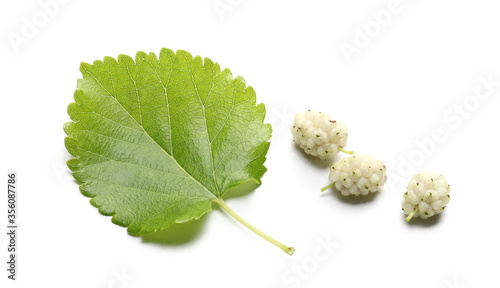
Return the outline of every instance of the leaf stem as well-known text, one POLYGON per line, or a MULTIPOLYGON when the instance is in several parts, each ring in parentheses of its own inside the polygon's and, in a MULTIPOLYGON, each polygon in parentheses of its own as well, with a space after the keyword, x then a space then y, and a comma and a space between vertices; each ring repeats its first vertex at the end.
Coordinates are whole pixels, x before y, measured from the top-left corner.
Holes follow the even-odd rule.
POLYGON ((408 222, 409 222, 412 218, 416 212, 417 210, 416 206, 414 209, 413 207, 413 211, 409 214, 409 216, 404 219, 408 222))
POLYGON ((323 192, 328 189, 334 186, 336 182, 334 182, 330 184, 322 188, 321 187, 321 192, 323 192))
POLYGON ((224 210, 231 216, 240 223, 264 239, 273 244, 289 255, 293 255, 294 251, 295 253, 295 248, 286 245, 269 236, 256 228, 242 218, 237 214, 228 206, 225 203, 222 199, 217 199, 213 201, 215 202, 224 210))
POLYGON ((343 153, 351 155, 354 154, 354 151, 346 150, 340 147, 339 146, 339 151, 343 152, 343 153))

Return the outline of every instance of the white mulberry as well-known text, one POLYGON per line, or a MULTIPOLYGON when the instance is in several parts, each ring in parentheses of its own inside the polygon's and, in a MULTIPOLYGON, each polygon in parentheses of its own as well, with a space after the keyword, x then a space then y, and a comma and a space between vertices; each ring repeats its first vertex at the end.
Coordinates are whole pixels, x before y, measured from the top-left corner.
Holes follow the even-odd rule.
POLYGON ((335 186, 340 193, 345 196, 352 195, 358 196, 361 195, 365 195, 378 191, 381 186, 387 181, 386 168, 382 161, 378 160, 372 156, 359 154, 354 154, 353 156, 347 157, 339 161, 334 163, 330 171, 329 180, 333 183, 321 189, 323 191, 333 186, 335 186))
POLYGON ((404 198, 401 204, 403 210, 406 215, 410 215, 405 219, 409 222, 412 217, 419 217, 423 219, 426 219, 442 212, 443 212, 450 199, 449 193, 450 189, 450 186, 443 175, 428 171, 422 171, 414 175, 407 187, 403 197, 404 198))
POLYGON ((331 117, 323 113, 312 110, 308 110, 308 111, 297 113, 294 119, 294 123, 290 128, 292 133, 294 142, 300 146, 307 154, 323 159, 327 159, 332 157, 345 147, 347 143, 347 139, 348 135, 346 127, 338 121, 330 119, 331 117))

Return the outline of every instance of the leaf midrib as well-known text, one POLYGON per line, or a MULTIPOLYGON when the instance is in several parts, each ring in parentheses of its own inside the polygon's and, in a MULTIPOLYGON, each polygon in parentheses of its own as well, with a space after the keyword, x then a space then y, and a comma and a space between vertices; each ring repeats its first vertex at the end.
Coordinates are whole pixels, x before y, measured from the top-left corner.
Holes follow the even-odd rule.
MULTIPOLYGON (((214 164, 213 154, 212 147, 209 135, 206 113, 205 109, 205 105, 202 100, 200 96, 199 92, 197 88, 196 82, 194 79, 194 75, 192 74, 190 68, 189 71, 194 88, 195 91, 202 108, 205 130, 205 135, 206 139, 210 146, 208 150, 209 150, 210 163, 211 163, 212 176, 214 181, 214 187, 215 185, 217 195, 220 197, 221 194, 218 186, 216 182, 214 164)), ((210 91, 207 95, 207 102, 210 95, 210 91)))

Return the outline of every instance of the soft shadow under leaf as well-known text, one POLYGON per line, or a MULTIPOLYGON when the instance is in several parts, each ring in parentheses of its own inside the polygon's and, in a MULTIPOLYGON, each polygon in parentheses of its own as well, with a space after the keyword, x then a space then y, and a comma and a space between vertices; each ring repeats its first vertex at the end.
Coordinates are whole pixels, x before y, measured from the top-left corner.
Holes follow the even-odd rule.
MULTIPOLYGON (((201 236, 203 229, 204 222, 206 221, 206 215, 201 217, 201 218, 182 223, 176 223, 165 229, 155 232, 143 235, 140 236, 144 243, 152 243, 162 245, 182 245, 192 241, 201 236)), ((130 234, 133 236, 138 236, 136 235, 130 234)))
POLYGON ((259 186, 258 184, 251 180, 250 181, 246 181, 236 186, 229 189, 224 195, 224 199, 226 199, 245 196, 254 190, 259 186))

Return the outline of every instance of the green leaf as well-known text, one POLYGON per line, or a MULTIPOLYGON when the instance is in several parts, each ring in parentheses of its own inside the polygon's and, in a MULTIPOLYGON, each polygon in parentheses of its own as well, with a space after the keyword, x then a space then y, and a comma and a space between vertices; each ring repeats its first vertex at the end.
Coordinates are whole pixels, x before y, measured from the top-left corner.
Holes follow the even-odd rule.
POLYGON ((83 78, 79 79, 74 98, 76 102, 69 105, 68 110, 72 122, 66 123, 64 128, 67 135, 65 143, 69 153, 75 157, 67 162, 79 184, 82 193, 91 198, 91 202, 102 214, 111 216, 114 223, 128 228, 129 233, 143 234, 161 230, 173 224, 199 218, 212 209, 212 201, 218 204, 226 211, 230 210, 222 199, 228 190, 250 180, 260 186, 262 176, 266 169, 263 164, 268 150, 272 127, 264 123, 265 109, 263 104, 256 105, 255 91, 247 85, 242 77, 233 78, 229 69, 221 70, 218 64, 207 58, 193 57, 187 52, 162 49, 158 57, 153 53, 138 52, 135 59, 122 54, 116 59, 105 57, 103 61, 96 61, 92 64, 83 63, 80 68, 83 78))

